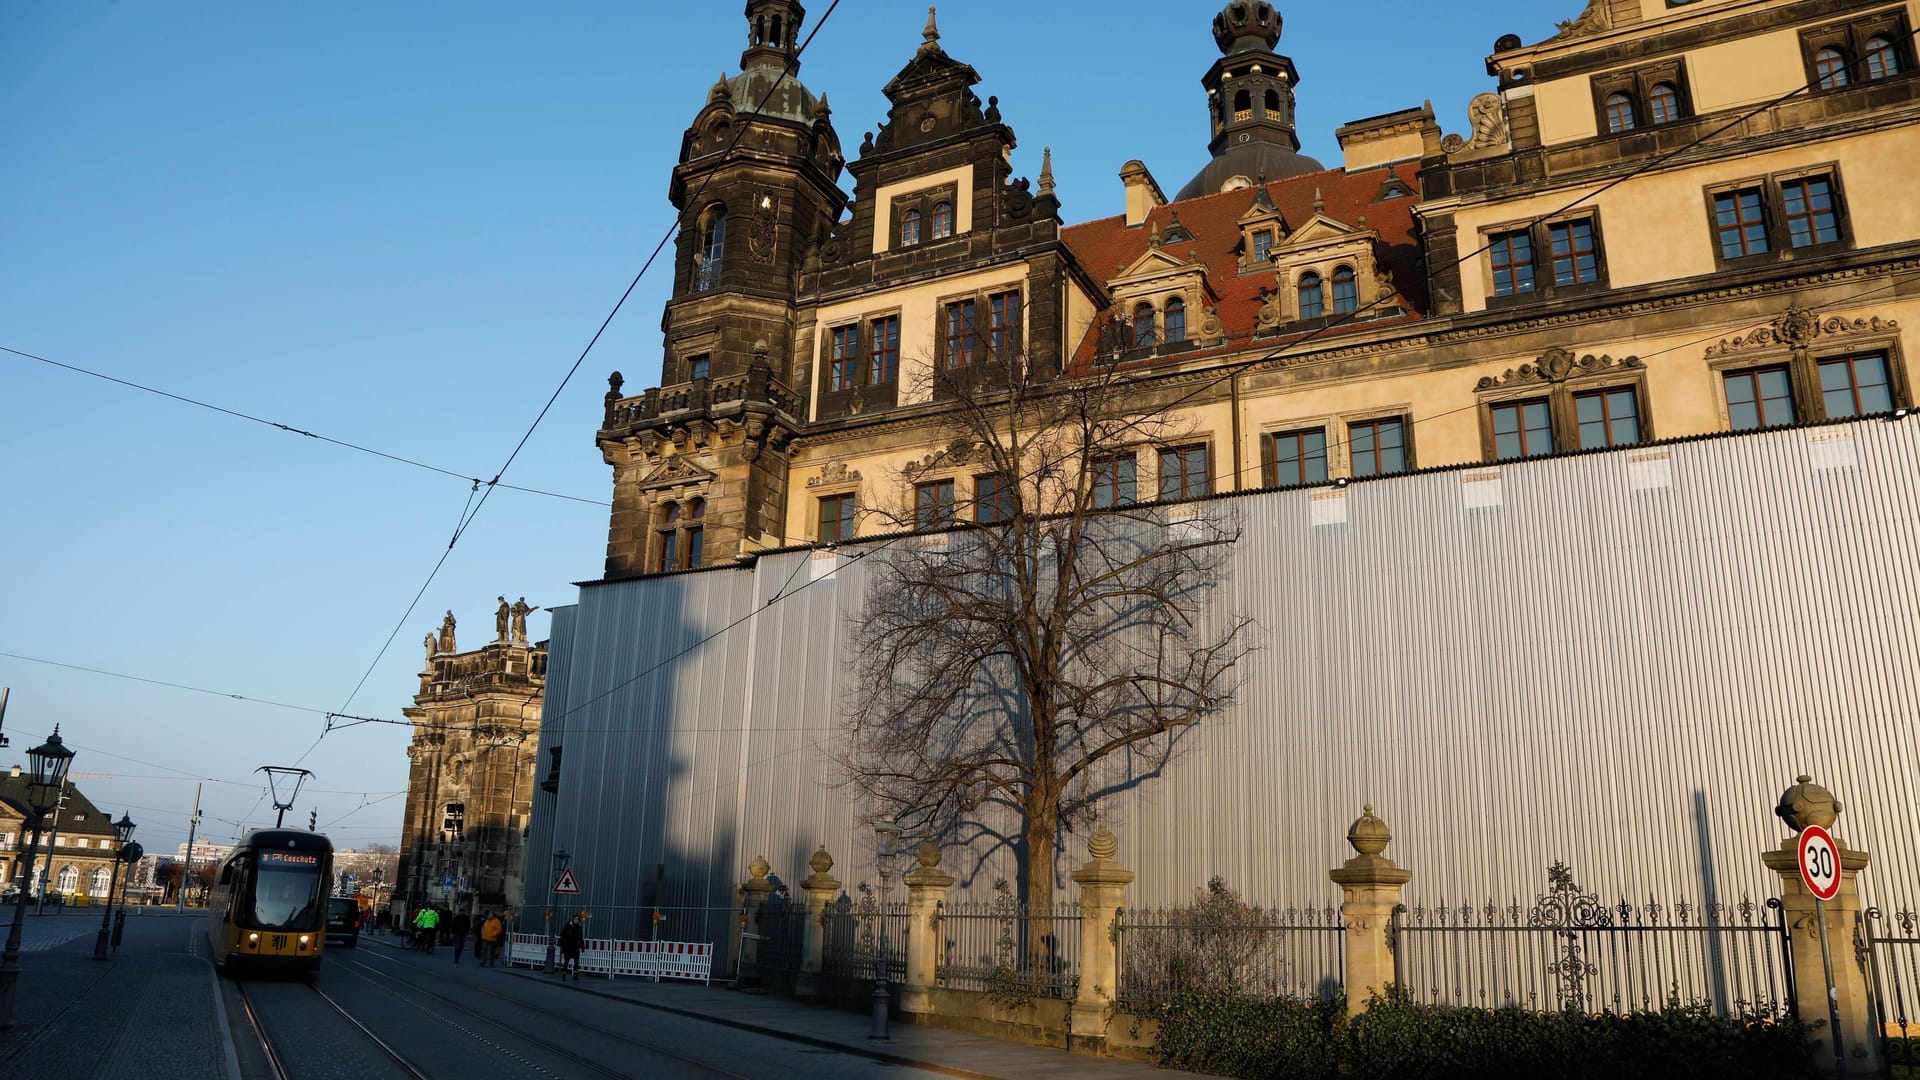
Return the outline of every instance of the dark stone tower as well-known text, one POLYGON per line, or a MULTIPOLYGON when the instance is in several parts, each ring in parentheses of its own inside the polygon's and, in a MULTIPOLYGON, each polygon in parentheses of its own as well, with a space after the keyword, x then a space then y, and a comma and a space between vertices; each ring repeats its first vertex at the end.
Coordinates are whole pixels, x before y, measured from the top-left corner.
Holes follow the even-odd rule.
POLYGON ((847 201, 836 182, 844 163, 824 95, 818 98, 796 79, 803 6, 795 0, 749 0, 745 10, 749 34, 740 74, 716 81, 685 134, 668 195, 680 215, 673 296, 664 313, 663 386, 626 398, 618 372, 611 379, 598 445, 614 471, 615 489, 606 564, 608 578, 732 559, 753 546, 776 542, 784 514, 786 448, 803 415, 802 397, 793 391, 796 282, 808 244, 831 230, 847 201))
POLYGON ((1213 19, 1213 35, 1223 57, 1209 68, 1202 81, 1208 95, 1212 131, 1209 147, 1214 159, 1178 193, 1179 200, 1218 192, 1231 177, 1273 180, 1322 170, 1320 163, 1298 153, 1300 144, 1294 129, 1295 87, 1300 79, 1291 58, 1272 51, 1281 37, 1282 17, 1271 4, 1254 0, 1233 0, 1213 19))

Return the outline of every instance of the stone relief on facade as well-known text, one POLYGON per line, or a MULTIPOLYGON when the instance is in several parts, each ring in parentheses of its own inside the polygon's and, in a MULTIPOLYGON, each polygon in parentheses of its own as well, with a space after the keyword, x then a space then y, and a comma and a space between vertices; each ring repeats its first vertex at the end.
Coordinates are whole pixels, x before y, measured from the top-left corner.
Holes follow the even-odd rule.
POLYGON ((662 461, 638 480, 641 488, 653 488, 695 482, 704 482, 712 478, 712 474, 688 461, 682 455, 676 454, 662 461))
POLYGON ((1277 289, 1264 294, 1263 303, 1256 316, 1256 330, 1268 330, 1278 327, 1284 319, 1281 291, 1277 289))
POLYGON ((858 469, 850 469, 844 461, 832 460, 822 466, 820 475, 809 479, 806 484, 810 488, 815 488, 850 483, 856 483, 862 480, 862 476, 858 469))
POLYGON ((1505 103, 1498 93, 1486 92, 1475 96, 1471 101, 1468 109, 1473 132, 1470 146, 1475 149, 1507 149, 1509 142, 1509 132, 1505 103))
POLYGON ((1573 20, 1557 22, 1558 32, 1546 40, 1553 41, 1591 35, 1611 28, 1611 12, 1608 0, 1589 0, 1585 10, 1573 20))
POLYGON ((914 476, 934 468, 964 464, 972 460, 978 448, 970 439, 956 438, 944 448, 928 455, 925 459, 909 461, 902 468, 902 473, 909 476, 914 476))
POLYGON ((1483 377, 1477 382, 1476 391, 1482 391, 1532 383, 1559 383, 1575 377, 1597 374, 1612 370, 1636 370, 1644 368, 1644 363, 1636 356, 1628 356, 1618 360, 1606 355, 1595 356, 1590 354, 1576 358, 1571 351, 1557 347, 1548 350, 1535 361, 1507 371, 1500 377, 1483 377))
POLYGON ((1706 355, 1709 359, 1730 355, 1747 350, 1778 348, 1797 350, 1808 348, 1819 338, 1871 333, 1897 333, 1900 328, 1897 321, 1876 316, 1851 319, 1839 315, 1821 319, 1807 309, 1795 306, 1766 326, 1760 327, 1743 336, 1722 340, 1707 349, 1706 355))
POLYGON ((773 261, 778 235, 777 210, 771 197, 763 195, 748 230, 748 245, 751 256, 758 262, 769 263, 773 261))

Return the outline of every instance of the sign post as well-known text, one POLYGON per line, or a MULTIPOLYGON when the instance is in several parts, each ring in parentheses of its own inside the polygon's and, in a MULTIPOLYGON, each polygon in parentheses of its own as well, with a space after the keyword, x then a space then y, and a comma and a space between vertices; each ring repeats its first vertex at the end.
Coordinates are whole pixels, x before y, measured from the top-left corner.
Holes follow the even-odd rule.
POLYGON ((1826 987, 1831 1038, 1837 1075, 1843 1079, 1848 1075, 1841 1037, 1839 1006, 1827 929, 1826 902, 1838 894, 1841 881, 1838 847, 1827 830, 1818 825, 1808 824, 1801 830, 1796 848, 1798 867, 1802 882, 1815 901, 1815 919, 1820 946, 1826 987))

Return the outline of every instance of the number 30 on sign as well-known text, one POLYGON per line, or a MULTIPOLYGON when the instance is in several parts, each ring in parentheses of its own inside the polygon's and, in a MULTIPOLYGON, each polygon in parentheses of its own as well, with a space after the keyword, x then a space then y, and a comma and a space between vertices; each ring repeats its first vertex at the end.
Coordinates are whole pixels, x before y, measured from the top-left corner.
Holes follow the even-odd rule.
POLYGON ((1840 869, 1837 845, 1829 833, 1821 826, 1809 825, 1801 831, 1798 843, 1798 864, 1802 880, 1809 892, 1819 901, 1831 900, 1838 894, 1840 882, 1840 869))

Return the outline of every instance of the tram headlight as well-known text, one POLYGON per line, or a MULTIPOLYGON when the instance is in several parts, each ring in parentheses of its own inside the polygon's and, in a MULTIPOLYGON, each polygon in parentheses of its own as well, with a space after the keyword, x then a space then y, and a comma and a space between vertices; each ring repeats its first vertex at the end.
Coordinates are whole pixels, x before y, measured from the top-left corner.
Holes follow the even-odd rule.
POLYGON ((299 938, 299 943, 303 946, 308 945, 311 941, 311 936, 303 934, 299 938))
POLYGON ((259 940, 259 934, 255 931, 254 933, 250 933, 248 939, 250 944, 257 944, 259 940))

